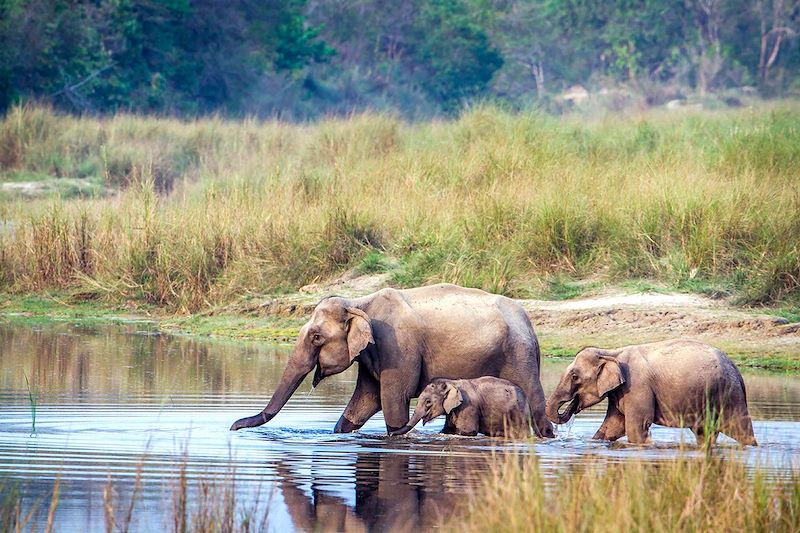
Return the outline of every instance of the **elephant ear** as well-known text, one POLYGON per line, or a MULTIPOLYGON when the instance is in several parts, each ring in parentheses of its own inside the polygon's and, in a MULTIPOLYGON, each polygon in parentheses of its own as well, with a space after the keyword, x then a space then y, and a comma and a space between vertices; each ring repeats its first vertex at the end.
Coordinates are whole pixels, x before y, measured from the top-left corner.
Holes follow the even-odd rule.
POLYGON ((369 316, 361 310, 356 308, 346 308, 347 315, 348 329, 347 340, 349 355, 351 361, 361 353, 370 343, 374 343, 374 339, 372 333, 371 322, 369 316))
POLYGON ((447 388, 447 393, 443 402, 443 407, 446 414, 448 414, 463 403, 463 397, 461 392, 454 384, 449 384, 447 388))
POLYGON ((602 397, 609 393, 609 392, 625 383, 625 378, 617 360, 611 357, 600 355, 600 365, 598 369, 597 385, 598 391, 598 395, 602 397))

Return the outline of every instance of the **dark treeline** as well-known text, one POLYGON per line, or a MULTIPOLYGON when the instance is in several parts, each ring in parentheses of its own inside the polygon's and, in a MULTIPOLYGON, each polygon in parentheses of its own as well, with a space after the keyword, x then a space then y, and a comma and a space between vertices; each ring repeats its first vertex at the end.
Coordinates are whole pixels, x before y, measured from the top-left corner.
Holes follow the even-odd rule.
POLYGON ((72 112, 108 113, 120 110, 190 116, 212 112, 304 119, 367 109, 393 109, 411 118, 450 114, 475 99, 492 99, 513 107, 554 106, 563 90, 578 84, 596 93, 634 95, 651 105, 686 96, 700 97, 733 89, 772 97, 800 92, 800 0, 390 0, 0 0, 0 109, 35 99, 72 112))

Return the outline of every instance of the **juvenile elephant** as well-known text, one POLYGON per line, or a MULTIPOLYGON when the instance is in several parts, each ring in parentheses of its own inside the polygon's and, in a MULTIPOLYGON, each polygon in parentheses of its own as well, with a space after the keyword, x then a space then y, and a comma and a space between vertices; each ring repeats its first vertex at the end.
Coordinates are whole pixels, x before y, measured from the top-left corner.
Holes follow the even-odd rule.
POLYGON ((564 373, 557 387, 548 400, 546 410, 548 418, 558 424, 566 423, 573 415, 608 398, 608 407, 605 419, 593 438, 613 441, 627 435, 630 443, 642 443, 649 440, 649 427, 654 423, 670 427, 688 427, 694 432, 700 444, 707 438, 715 443, 718 432, 722 432, 743 444, 757 445, 747 407, 745 386, 741 374, 726 354, 718 349, 696 341, 679 339, 625 347, 614 350, 587 348, 580 351, 564 373), (559 412, 562 405, 571 402, 564 413, 559 412))
POLYGON ((528 403, 522 390, 511 382, 498 378, 486 376, 481 378, 456 380, 444 379, 434 379, 421 393, 413 416, 406 426, 392 433, 392 435, 401 435, 407 433, 421 420, 425 424, 443 414, 447 415, 443 433, 473 436, 481 433, 490 436, 530 435, 528 403))
POLYGON ((333 431, 348 432, 358 429, 379 410, 383 410, 388 432, 404 427, 409 418, 409 403, 434 377, 473 378, 485 375, 502 377, 521 387, 529 402, 537 434, 546 437, 553 437, 553 430, 544 413, 545 400, 540 381, 540 353, 537 339, 528 317, 520 305, 507 298, 478 290, 443 284, 405 290, 385 289, 364 297, 352 299, 336 297, 327 298, 317 305, 310 319, 302 328, 287 366, 271 399, 262 412, 234 422, 232 430, 264 424, 275 416, 311 370, 315 368, 314 387, 325 377, 342 372, 357 360, 359 364, 355 391, 333 431))

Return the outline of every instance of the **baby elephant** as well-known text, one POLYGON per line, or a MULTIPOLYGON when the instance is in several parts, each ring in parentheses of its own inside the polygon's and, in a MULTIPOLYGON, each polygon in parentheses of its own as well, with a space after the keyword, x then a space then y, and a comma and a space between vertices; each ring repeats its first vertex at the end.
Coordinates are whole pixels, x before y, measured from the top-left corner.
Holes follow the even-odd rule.
POLYGON ((455 380, 440 378, 434 379, 421 392, 413 417, 405 426, 391 433, 392 436, 406 434, 422 419, 424 424, 443 414, 447 415, 443 433, 471 436, 481 433, 490 436, 530 435, 528 402, 522 390, 509 381, 495 377, 485 376, 480 378, 455 380))
POLYGON ((741 374, 727 355, 718 349, 699 342, 680 339, 625 347, 614 350, 587 348, 580 351, 573 362, 568 366, 557 387, 547 402, 546 415, 552 422, 564 424, 575 414, 608 398, 608 407, 605 419, 593 438, 614 441, 626 435, 630 443, 642 443, 649 440, 649 428, 653 423, 671 427, 689 427, 695 434, 699 443, 715 442, 718 433, 722 432, 743 444, 757 445, 747 407, 745 386, 741 374), (560 413, 561 405, 571 401, 566 410, 560 413))

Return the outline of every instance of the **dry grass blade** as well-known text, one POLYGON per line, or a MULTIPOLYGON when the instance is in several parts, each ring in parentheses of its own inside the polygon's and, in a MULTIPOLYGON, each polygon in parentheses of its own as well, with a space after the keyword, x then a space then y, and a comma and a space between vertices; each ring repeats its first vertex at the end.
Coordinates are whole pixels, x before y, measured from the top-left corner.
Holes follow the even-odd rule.
POLYGON ((60 478, 56 478, 53 488, 47 519, 45 530, 44 529, 45 533, 50 533, 53 529, 56 509, 57 509, 59 501, 60 483, 60 478))

